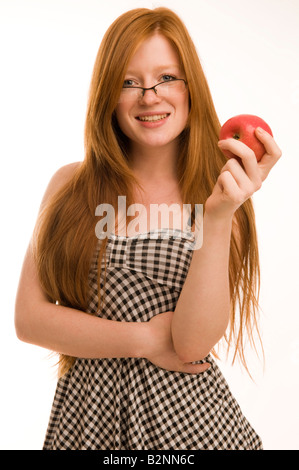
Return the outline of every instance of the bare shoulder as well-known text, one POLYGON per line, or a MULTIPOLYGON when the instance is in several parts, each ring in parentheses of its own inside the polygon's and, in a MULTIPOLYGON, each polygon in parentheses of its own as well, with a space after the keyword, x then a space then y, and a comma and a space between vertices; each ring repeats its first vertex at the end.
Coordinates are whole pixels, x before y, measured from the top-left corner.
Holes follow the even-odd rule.
POLYGON ((52 196, 57 192, 69 181, 70 181, 82 164, 82 162, 75 162, 63 166, 58 169, 53 175, 50 180, 47 187, 42 200, 41 206, 52 196))
POLYGON ((74 176, 75 172, 79 169, 82 164, 82 162, 75 162, 63 166, 58 169, 54 174, 51 179, 49 183, 49 185, 54 184, 59 186, 59 187, 63 186, 66 183, 74 176))

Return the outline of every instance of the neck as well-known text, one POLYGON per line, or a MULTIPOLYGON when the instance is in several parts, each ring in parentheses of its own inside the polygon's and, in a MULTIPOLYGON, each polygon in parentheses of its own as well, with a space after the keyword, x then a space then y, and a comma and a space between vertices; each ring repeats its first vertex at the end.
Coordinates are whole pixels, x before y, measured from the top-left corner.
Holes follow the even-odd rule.
POLYGON ((130 153, 131 157, 131 162, 133 170, 137 177, 142 182, 162 182, 166 183, 170 181, 177 181, 177 162, 178 152, 177 145, 167 145, 169 146, 157 147, 147 147, 135 146, 132 148, 130 153))

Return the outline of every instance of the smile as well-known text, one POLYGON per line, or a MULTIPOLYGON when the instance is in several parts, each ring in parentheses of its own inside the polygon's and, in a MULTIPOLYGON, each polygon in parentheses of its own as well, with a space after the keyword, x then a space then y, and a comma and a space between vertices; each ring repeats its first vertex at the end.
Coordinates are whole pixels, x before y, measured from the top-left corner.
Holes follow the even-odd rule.
POLYGON ((144 122, 154 122, 159 121, 166 118, 169 114, 164 114, 160 115, 156 114, 158 115, 146 116, 138 116, 137 119, 144 122))

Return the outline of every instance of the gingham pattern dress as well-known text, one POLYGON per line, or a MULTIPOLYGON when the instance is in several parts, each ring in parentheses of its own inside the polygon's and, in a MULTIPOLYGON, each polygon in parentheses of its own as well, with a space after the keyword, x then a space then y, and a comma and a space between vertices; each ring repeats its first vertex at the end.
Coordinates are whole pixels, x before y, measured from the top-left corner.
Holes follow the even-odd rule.
MULTIPOLYGON (((212 365, 207 371, 198 375, 167 371, 156 366, 145 358, 93 359, 78 358, 69 372, 59 379, 43 448, 45 450, 180 450, 262 450, 261 440, 242 413, 214 359, 209 355, 203 362, 207 361, 212 365)), ((191 232, 158 230, 154 233, 140 234, 134 237, 110 236, 107 247, 105 293, 102 309, 97 311, 98 301, 97 264, 95 256, 89 275, 90 295, 89 311, 109 320, 143 322, 160 313, 174 310, 187 274, 193 251, 189 249, 192 242, 191 232)), ((103 279, 99 287, 103 295, 103 279)))

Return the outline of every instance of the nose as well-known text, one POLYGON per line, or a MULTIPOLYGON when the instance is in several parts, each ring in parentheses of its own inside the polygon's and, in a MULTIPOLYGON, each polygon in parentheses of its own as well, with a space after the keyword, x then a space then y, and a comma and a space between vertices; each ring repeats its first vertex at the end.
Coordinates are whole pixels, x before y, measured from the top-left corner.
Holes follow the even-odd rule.
POLYGON ((140 103, 142 104, 151 105, 153 104, 161 101, 161 99, 155 91, 154 89, 147 89, 145 90, 144 90, 140 97, 140 103))

